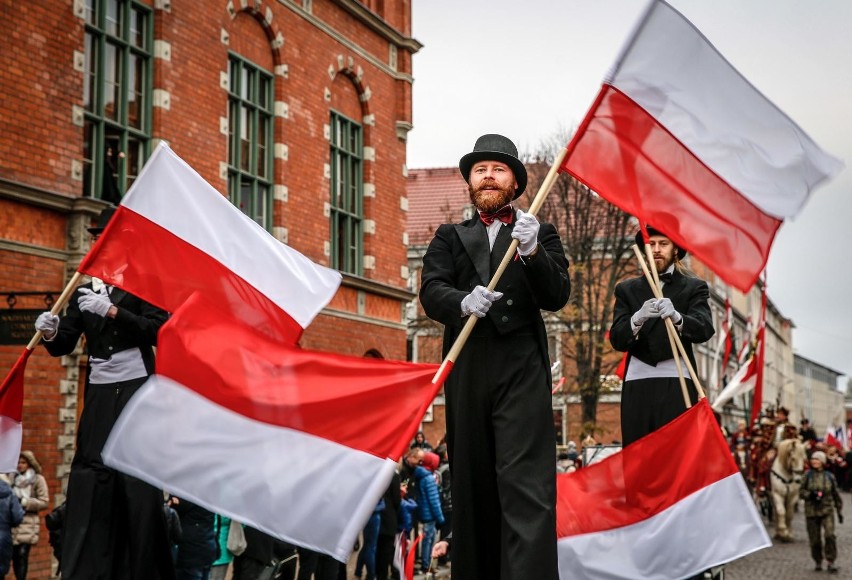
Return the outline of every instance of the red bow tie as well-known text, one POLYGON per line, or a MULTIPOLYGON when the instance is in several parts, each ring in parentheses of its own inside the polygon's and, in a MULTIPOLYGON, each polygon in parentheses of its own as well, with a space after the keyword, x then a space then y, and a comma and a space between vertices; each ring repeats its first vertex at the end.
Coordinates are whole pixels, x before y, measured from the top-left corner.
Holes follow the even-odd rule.
POLYGON ((514 216, 514 211, 511 205, 507 205, 494 212, 480 212, 480 218, 486 226, 490 226, 496 218, 505 224, 512 224, 514 216))

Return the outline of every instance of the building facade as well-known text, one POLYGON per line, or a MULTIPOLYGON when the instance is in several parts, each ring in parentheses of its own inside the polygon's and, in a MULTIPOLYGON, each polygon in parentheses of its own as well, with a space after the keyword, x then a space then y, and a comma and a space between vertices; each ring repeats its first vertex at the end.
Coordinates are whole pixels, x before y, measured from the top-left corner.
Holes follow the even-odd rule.
MULTIPOLYGON (((412 56, 421 46, 411 35, 411 0, 54 0, 39 2, 4 2, 0 10, 7 32, 0 58, 0 93, 3 99, 3 134, 0 145, 0 297, 6 302, 0 324, 0 365, 8 370, 32 334, 32 320, 55 300, 91 245, 86 230, 104 207, 120 201, 158 142, 164 141, 218 191, 275 236, 318 263, 340 270, 345 278, 339 292, 301 339, 304 348, 405 360, 406 354, 405 306, 411 301, 406 260, 406 138, 411 126, 412 56)), ((33 450, 43 465, 54 505, 62 502, 74 445, 86 365, 85 343, 74 355, 53 360, 40 349, 31 357, 25 379, 24 448, 33 450)), ((47 577, 51 566, 46 530, 31 557, 31 576, 47 577)))

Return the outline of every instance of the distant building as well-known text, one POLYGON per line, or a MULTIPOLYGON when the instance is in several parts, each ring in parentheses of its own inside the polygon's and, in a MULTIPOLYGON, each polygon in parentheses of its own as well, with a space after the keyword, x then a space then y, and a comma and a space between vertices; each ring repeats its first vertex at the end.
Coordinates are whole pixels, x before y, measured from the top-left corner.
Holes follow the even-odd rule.
POLYGON ((844 392, 838 384, 838 379, 844 374, 797 354, 794 358, 798 414, 790 417, 791 421, 798 422, 802 418, 808 418, 818 437, 823 437, 828 426, 838 426, 844 424, 847 417, 844 392))

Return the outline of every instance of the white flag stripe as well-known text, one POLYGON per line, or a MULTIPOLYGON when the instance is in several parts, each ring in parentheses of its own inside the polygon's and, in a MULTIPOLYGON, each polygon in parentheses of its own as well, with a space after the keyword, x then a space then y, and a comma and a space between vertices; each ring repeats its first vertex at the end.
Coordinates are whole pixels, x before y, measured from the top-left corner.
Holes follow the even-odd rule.
POLYGON ((743 502, 753 503, 741 474, 737 473, 727 477, 687 497, 668 509, 639 523, 612 530, 567 537, 558 540, 560 578, 575 580, 589 579, 602 580, 673 580, 691 577, 704 570, 769 546, 771 542, 755 510, 742 510, 743 502), (677 549, 666 550, 667 545, 677 549))
POLYGON ((792 217, 798 213, 815 187, 838 172, 844 164, 820 149, 809 136, 735 70, 702 35, 680 14, 664 2, 654 1, 648 15, 637 36, 631 38, 624 53, 607 82, 624 93, 656 119, 702 162, 765 213, 776 218, 792 217))
POLYGON ((164 228, 182 240, 209 255, 259 290, 305 328, 335 293, 341 280, 339 272, 319 265, 277 240, 253 220, 239 210, 163 143, 155 151, 122 202, 123 206, 164 228), (306 300, 311 295, 317 300, 306 300))
POLYGON ((0 472, 7 473, 12 473, 17 471, 18 462, 22 443, 22 423, 6 416, 0 414, 0 440, 2 440, 2 445, 0 445, 0 472))
POLYGON ((194 392, 165 377, 153 376, 131 399, 112 431, 103 452, 104 461, 108 465, 212 510, 280 538, 345 561, 360 531, 390 482, 396 463, 308 434, 251 420, 213 403, 194 392))

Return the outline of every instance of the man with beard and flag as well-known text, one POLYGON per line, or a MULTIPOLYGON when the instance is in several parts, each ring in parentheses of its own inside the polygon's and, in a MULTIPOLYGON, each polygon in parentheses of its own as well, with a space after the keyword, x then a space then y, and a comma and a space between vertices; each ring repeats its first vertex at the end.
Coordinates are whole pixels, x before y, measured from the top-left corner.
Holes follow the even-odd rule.
POLYGON ((472 152, 462 156, 458 166, 467 183, 478 215, 461 223, 440 225, 424 256, 420 299, 427 316, 445 325, 444 342, 445 357, 471 316, 478 320, 445 383, 447 414, 447 437, 452 483, 454 518, 453 574, 461 578, 486 578, 555 580, 558 576, 555 537, 555 463, 553 459, 554 435, 550 397, 551 379, 545 328, 539 309, 557 311, 566 305, 570 291, 568 264, 557 230, 550 224, 540 224, 533 215, 510 205, 526 189, 527 175, 513 142, 503 136, 489 133, 478 138, 472 152), (507 264, 495 288, 485 287, 499 269, 515 239, 518 254, 507 264))
MULTIPOLYGON (((629 354, 622 391, 621 412, 622 439, 625 447, 674 419, 690 406, 684 401, 679 384, 679 370, 674 357, 665 326, 665 319, 671 319, 681 338, 692 368, 696 367, 691 345, 706 342, 714 335, 707 283, 691 274, 682 263, 687 251, 675 245, 662 231, 647 227, 648 244, 661 279, 663 298, 656 298, 650 285, 644 276, 629 279, 617 284, 615 291, 614 319, 610 332, 610 341, 615 349, 629 354)), ((699 398, 692 380, 686 380, 691 404, 699 398)), ((641 247, 645 245, 641 231, 636 234, 637 245, 641 247)))

